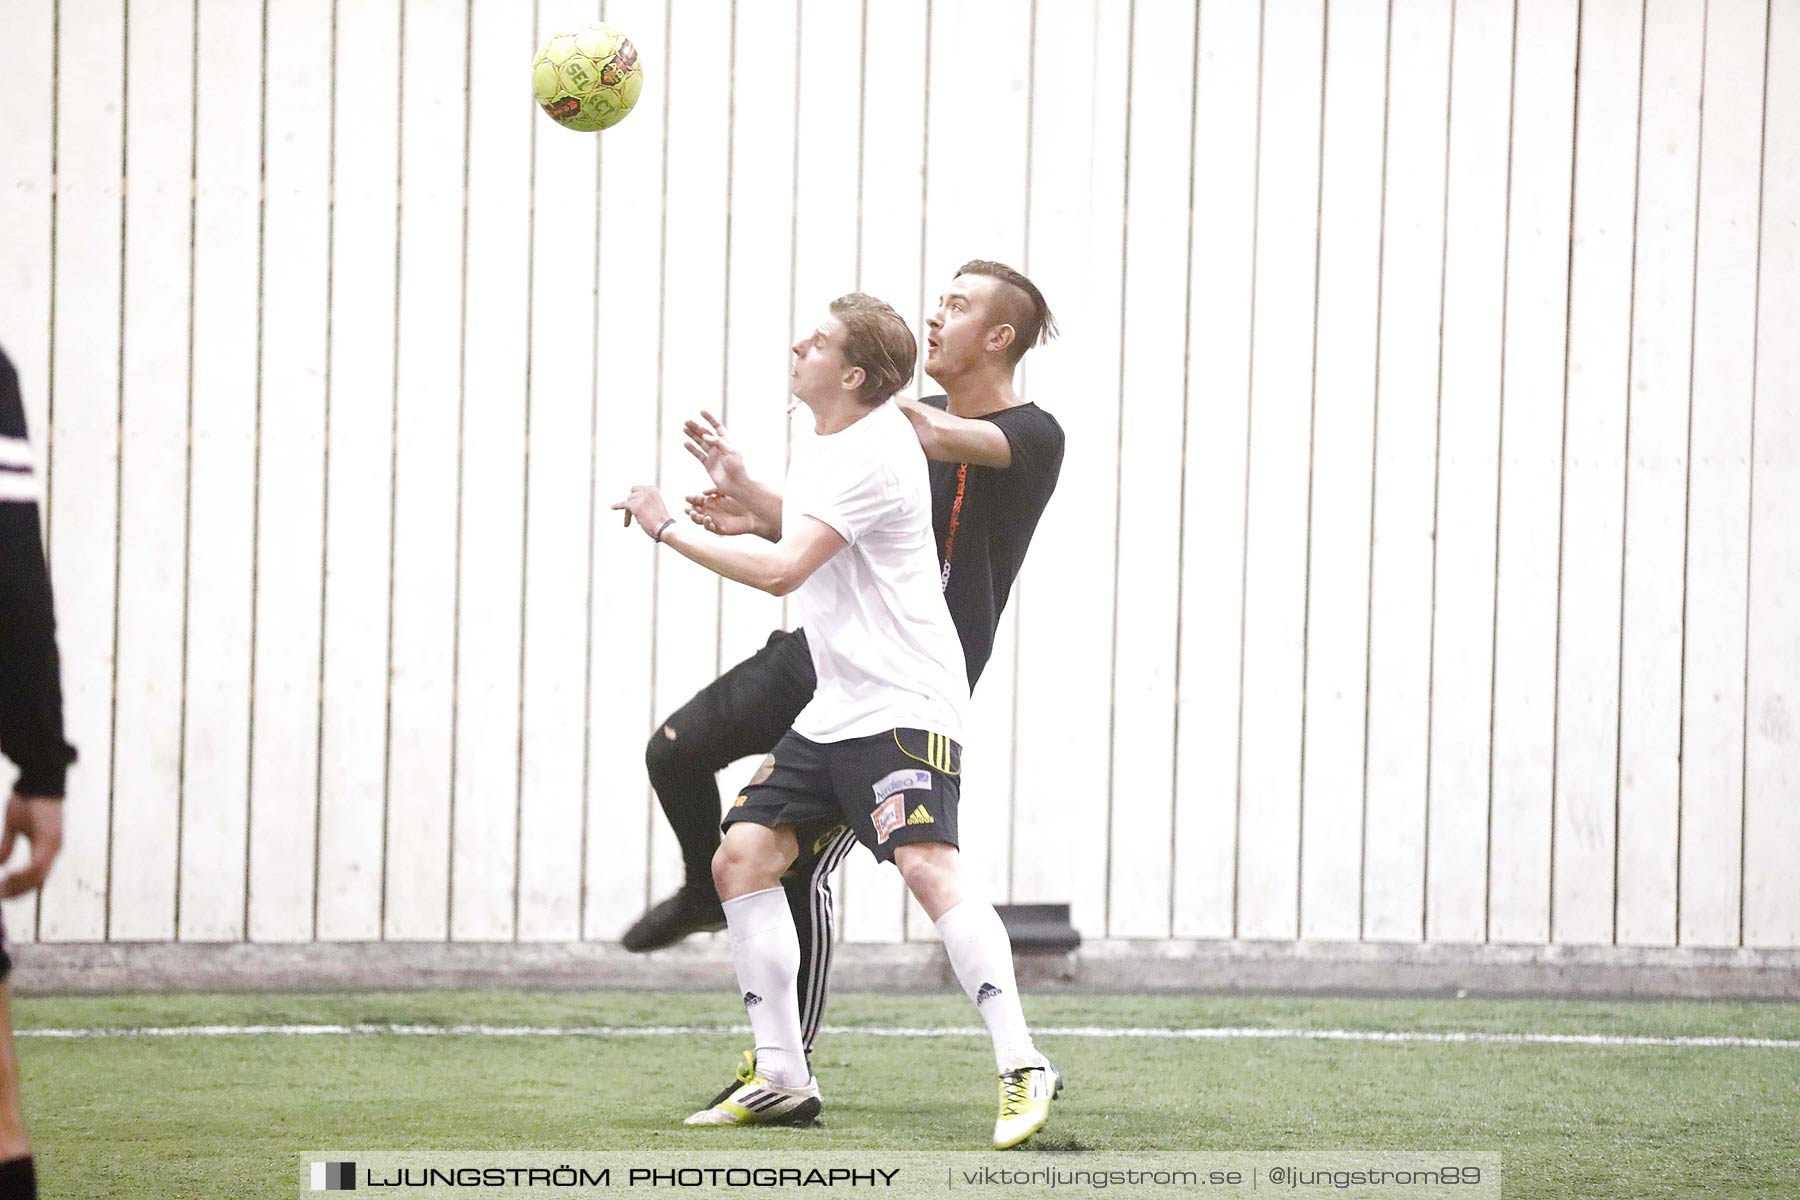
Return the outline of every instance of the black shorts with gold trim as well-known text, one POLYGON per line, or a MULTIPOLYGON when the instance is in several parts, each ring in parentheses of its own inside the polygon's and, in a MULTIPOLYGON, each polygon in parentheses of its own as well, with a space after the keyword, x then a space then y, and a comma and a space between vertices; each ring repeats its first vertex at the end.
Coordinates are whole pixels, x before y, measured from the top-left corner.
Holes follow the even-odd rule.
POLYGON ((723 826, 742 820, 770 827, 812 828, 824 824, 846 823, 879 860, 892 862, 896 846, 931 841, 958 846, 957 813, 960 789, 961 746, 947 736, 920 729, 900 728, 869 736, 828 743, 814 742, 789 729, 726 811, 723 826))

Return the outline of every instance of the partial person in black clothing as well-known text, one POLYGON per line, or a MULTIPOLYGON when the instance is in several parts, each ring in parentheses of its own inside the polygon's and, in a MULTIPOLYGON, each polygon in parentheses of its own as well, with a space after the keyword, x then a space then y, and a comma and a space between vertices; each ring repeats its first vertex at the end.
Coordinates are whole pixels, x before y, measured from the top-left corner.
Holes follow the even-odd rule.
MULTIPOLYGON (((927 324, 926 371, 947 394, 900 402, 928 457, 937 543, 946 601, 963 646, 971 689, 989 661, 1000 617, 1035 528, 1057 483, 1064 447, 1063 430, 1048 412, 1018 397, 1012 377, 1025 352, 1055 336, 1054 318, 1036 285, 1009 266, 979 259, 962 265, 927 324)), ((734 760, 769 752, 813 695, 816 677, 804 630, 775 631, 762 649, 694 696, 653 732, 645 754, 649 777, 683 852, 686 881, 678 891, 643 914, 624 935, 625 948, 639 952, 663 948, 691 934, 725 927, 709 864, 720 843, 721 802, 715 774, 734 760)), ((848 828, 836 825, 802 839, 801 856, 783 881, 800 935, 799 993, 805 1042, 809 1049, 822 1019, 834 928, 830 874, 856 843, 848 828)), ((688 448, 706 467, 714 487, 689 498, 689 518, 717 533, 780 537, 765 514, 780 514, 779 495, 749 476, 724 427, 709 414, 687 424, 688 448)))
MULTIPOLYGON (((21 771, 11 790, 0 835, 0 863, 7 861, 21 836, 31 847, 27 864, 0 877, 0 899, 28 894, 43 883, 61 846, 65 771, 76 755, 63 738, 60 675, 51 590, 41 539, 38 507, 39 479, 28 440, 17 374, 4 351, 0 349, 0 749, 21 771)), ((9 981, 11 961, 0 922, 0 1200, 37 1196, 34 1165, 21 1114, 18 1065, 11 1030, 9 981)))

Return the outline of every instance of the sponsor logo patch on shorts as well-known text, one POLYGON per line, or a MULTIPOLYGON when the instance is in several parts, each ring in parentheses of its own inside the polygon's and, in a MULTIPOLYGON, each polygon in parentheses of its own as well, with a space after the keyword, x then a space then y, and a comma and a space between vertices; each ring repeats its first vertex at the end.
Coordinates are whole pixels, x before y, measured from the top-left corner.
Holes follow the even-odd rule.
POLYGON ((897 793, 909 790, 928 790, 932 787, 930 771, 921 769, 902 769, 891 773, 872 786, 877 802, 884 801, 897 793))
POLYGON ((906 820, 902 796, 896 795, 885 800, 874 809, 872 819, 877 838, 878 844, 885 844, 894 831, 902 827, 906 820))

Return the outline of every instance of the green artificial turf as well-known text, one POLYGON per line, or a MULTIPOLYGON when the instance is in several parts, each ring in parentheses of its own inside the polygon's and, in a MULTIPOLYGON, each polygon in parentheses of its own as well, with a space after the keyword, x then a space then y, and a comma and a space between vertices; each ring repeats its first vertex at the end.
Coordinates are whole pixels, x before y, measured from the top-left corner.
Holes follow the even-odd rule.
MULTIPOLYGON (((993 1060, 984 1035, 882 1037, 840 1031, 822 1036, 813 1060, 827 1102, 822 1125, 809 1130, 684 1128, 679 1122, 724 1085, 748 1037, 730 1032, 653 1037, 422 1037, 381 1034, 19 1040, 26 1109, 45 1196, 293 1196, 297 1156, 315 1148, 590 1151, 767 1148, 933 1150, 985 1148, 994 1108, 993 1060)), ((1800 1048, 1540 1045, 1087 1037, 1046 1033, 1038 1041, 1070 1081, 1036 1150, 1465 1150, 1503 1153, 1507 1197, 1792 1197, 1800 1192, 1800 1048)), ((1032 997, 1027 1011, 1037 1027, 1275 1028, 1800 1038, 1800 1005, 1700 1003, 1081 996, 1032 997)), ((16 1029, 313 1023, 540 1026, 742 1025, 731 995, 412 993, 406 994, 15 998, 16 1029)), ((827 1022, 833 1026, 977 1028, 975 1014, 960 996, 834 996, 827 1022)))

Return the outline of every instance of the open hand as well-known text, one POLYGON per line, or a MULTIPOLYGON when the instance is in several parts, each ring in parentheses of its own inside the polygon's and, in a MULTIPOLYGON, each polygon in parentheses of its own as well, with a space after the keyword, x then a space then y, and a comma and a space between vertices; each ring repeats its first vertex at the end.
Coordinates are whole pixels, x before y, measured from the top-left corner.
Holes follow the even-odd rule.
POLYGON ((750 481, 741 453, 732 445, 728 431, 719 419, 709 412, 701 410, 700 420, 690 419, 684 423, 685 449, 698 460, 707 471, 716 491, 723 497, 737 499, 750 481))
POLYGON ((755 533, 757 529, 755 519, 746 507, 713 488, 702 493, 686 497, 686 513, 693 522, 714 533, 726 536, 755 533))

